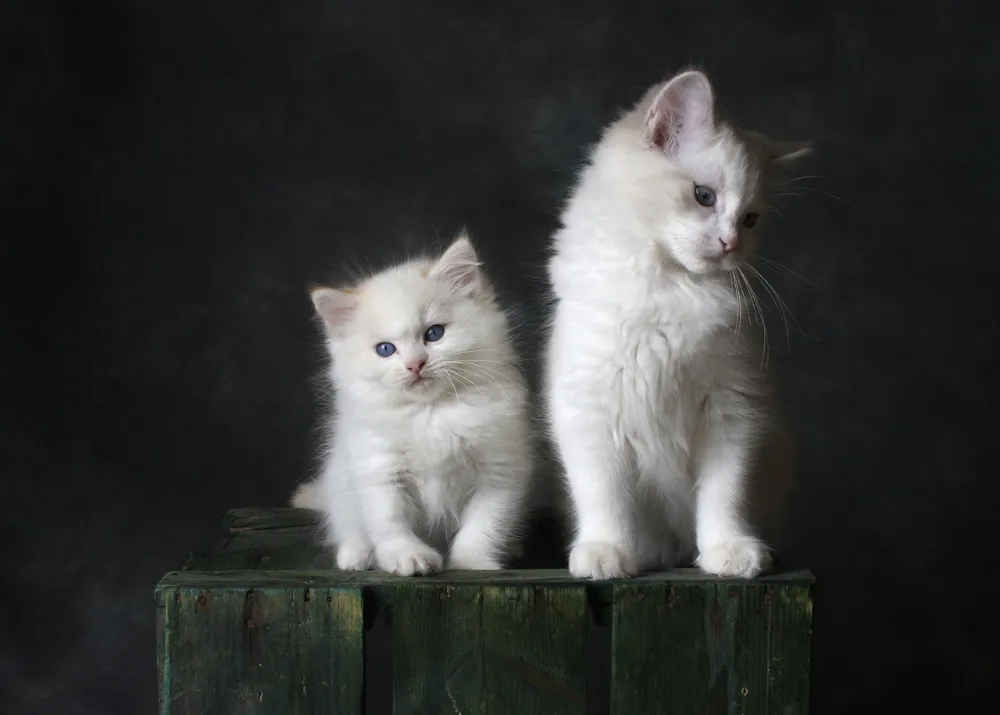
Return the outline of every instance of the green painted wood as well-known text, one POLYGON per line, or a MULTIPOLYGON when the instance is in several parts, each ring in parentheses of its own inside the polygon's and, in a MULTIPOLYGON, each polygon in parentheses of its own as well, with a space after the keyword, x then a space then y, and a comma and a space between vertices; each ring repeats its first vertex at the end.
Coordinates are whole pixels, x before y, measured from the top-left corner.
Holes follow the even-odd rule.
MULTIPOLYGON (((225 557, 219 556, 194 562, 194 568, 166 573, 160 581, 160 588, 173 586, 246 588, 281 587, 287 588, 324 587, 362 588, 377 595, 381 602, 391 603, 395 597, 396 585, 415 583, 501 585, 537 585, 559 586, 578 585, 586 588, 592 607, 611 606, 616 584, 623 583, 634 585, 659 584, 682 586, 700 583, 714 584, 718 581, 696 569, 681 569, 647 574, 629 581, 583 581, 576 579, 567 571, 558 569, 514 570, 491 572, 452 571, 425 577, 400 577, 381 572, 343 572, 332 568, 310 569, 226 569, 225 557), (210 566, 221 566, 218 570, 206 568, 210 566)), ((798 584, 808 588, 815 580, 809 571, 796 571, 759 576, 753 583, 766 584, 798 584)))
POLYGON ((281 529, 310 528, 314 529, 319 526, 321 519, 320 514, 314 511, 287 507, 279 508, 242 508, 230 510, 226 515, 224 523, 226 530, 232 533, 252 530, 259 531, 281 529))
POLYGON ((588 604, 613 630, 612 672, 597 677, 613 677, 612 704, 614 713, 726 713, 798 715, 807 713, 813 577, 806 571, 772 574, 750 581, 722 581, 691 568, 644 575, 631 581, 579 582, 563 569, 510 570, 501 572, 448 572, 428 577, 404 578, 378 572, 338 572, 319 538, 318 515, 305 509, 236 509, 226 515, 223 538, 207 553, 193 555, 182 570, 166 574, 155 591, 158 607, 157 639, 162 715, 253 713, 359 712, 363 674, 363 618, 383 606, 394 615, 395 673, 393 688, 398 713, 579 713, 585 711, 584 660, 588 604), (424 592, 438 594, 436 600, 414 600, 424 592))
POLYGON ((452 715, 458 712, 471 715, 542 715, 571 715, 585 712, 586 591, 584 587, 507 586, 481 586, 470 583, 439 584, 415 581, 397 586, 393 605, 394 715, 452 715))
POLYGON ((363 614, 361 590, 344 588, 246 588, 161 586, 156 590, 160 611, 160 715, 298 714, 357 715, 362 712, 363 674, 363 614))
POLYGON ((334 568, 334 562, 330 551, 320 544, 305 540, 298 536, 289 535, 273 536, 262 538, 247 538, 233 539, 213 554, 195 554, 190 556, 183 569, 190 571, 243 571, 266 570, 275 571, 298 570, 330 570, 334 568))
POLYGON ((813 612, 812 586, 805 584, 794 584, 779 588, 769 587, 765 594, 767 625, 770 651, 768 679, 772 682, 782 683, 782 687, 770 689, 769 712, 778 713, 803 714, 808 712, 810 689, 811 655, 811 643, 813 612))
POLYGON ((646 584, 623 584, 615 587, 612 610, 612 713, 621 714, 656 712, 684 714, 709 712, 698 686, 708 678, 708 660, 704 636, 706 619, 710 617, 715 597, 715 582, 700 582, 681 587, 666 585, 662 587, 646 584))
POLYGON ((809 580, 704 581, 685 584, 618 583, 613 587, 611 712, 615 715, 629 715, 640 712, 686 715, 690 713, 728 715, 806 715, 808 711, 808 688, 812 609, 811 584, 809 580))

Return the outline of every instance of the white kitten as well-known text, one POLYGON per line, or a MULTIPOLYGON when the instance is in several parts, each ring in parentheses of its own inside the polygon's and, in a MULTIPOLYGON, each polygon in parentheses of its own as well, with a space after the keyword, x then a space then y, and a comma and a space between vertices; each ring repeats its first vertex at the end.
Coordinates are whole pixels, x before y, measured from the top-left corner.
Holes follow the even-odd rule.
POLYGON ((377 568, 403 575, 433 572, 443 568, 442 552, 450 546, 448 569, 500 570, 522 525, 532 461, 526 385, 509 339, 507 316, 497 304, 468 238, 458 238, 437 262, 418 260, 384 271, 350 290, 322 288, 312 292, 313 304, 324 322, 331 359, 330 375, 335 391, 331 439, 325 470, 317 481, 300 486, 291 504, 323 511, 339 569, 350 570, 377 568))
POLYGON ((549 268, 557 303, 546 358, 546 408, 574 506, 577 530, 570 552, 569 569, 576 577, 618 578, 659 566, 672 566, 695 555, 703 571, 750 578, 769 565, 769 552, 748 510, 753 469, 773 428, 766 407, 767 391, 761 368, 761 351, 740 311, 739 267, 753 251, 765 211, 764 190, 776 165, 807 153, 807 146, 778 143, 715 120, 712 88, 703 73, 689 70, 650 90, 636 107, 609 126, 594 151, 562 218, 549 268))

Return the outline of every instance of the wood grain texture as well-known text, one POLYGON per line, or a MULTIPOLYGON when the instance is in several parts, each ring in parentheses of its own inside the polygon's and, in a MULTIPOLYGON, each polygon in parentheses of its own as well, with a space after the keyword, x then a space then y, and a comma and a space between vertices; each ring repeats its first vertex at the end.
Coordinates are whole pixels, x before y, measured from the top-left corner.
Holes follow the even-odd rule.
MULTIPOLYGON (((605 593, 610 604, 614 587, 619 584, 644 585, 685 585, 695 583, 716 584, 719 580, 696 569, 680 569, 651 573, 626 581, 601 581, 579 580, 563 569, 512 570, 502 571, 448 571, 430 576, 416 577, 402 577, 378 571, 348 572, 331 569, 265 569, 240 570, 199 568, 168 572, 161 580, 161 586, 178 586, 208 584, 223 586, 246 585, 250 587, 273 585, 297 585, 363 587, 395 586, 416 583, 494 585, 522 585, 585 586, 598 594, 605 593)), ((807 570, 764 575, 753 580, 753 584, 812 584, 813 576, 807 570)))
POLYGON ((591 675, 606 683, 612 678, 611 711, 623 715, 713 713, 753 715, 805 715, 808 706, 813 576, 805 571, 770 574, 751 581, 721 581, 696 569, 677 569, 623 581, 579 581, 563 569, 535 569, 494 572, 447 572, 426 577, 397 577, 383 572, 338 572, 318 537, 316 514, 303 509, 236 509, 225 516, 223 537, 211 551, 191 557, 183 570, 167 573, 156 588, 158 668, 162 715, 253 713, 355 713, 363 711, 364 618, 383 608, 393 615, 393 693, 396 713, 555 714, 586 712, 585 666, 588 607, 612 628, 610 668, 591 675))
POLYGON ((304 713, 357 715, 362 712, 363 682, 363 615, 361 590, 337 588, 301 589, 269 588, 256 589, 179 587, 160 589, 162 637, 160 664, 160 715, 206 715, 304 713))
POLYGON ((810 584, 750 581, 717 581, 698 584, 617 584, 614 588, 612 650, 612 713, 618 715, 637 713, 745 715, 807 715, 812 608, 810 584))
POLYGON ((579 587, 440 585, 429 583, 414 583, 397 586, 393 611, 394 655, 394 714, 399 715, 465 714, 488 715, 524 714, 569 715, 585 712, 586 589, 579 587))

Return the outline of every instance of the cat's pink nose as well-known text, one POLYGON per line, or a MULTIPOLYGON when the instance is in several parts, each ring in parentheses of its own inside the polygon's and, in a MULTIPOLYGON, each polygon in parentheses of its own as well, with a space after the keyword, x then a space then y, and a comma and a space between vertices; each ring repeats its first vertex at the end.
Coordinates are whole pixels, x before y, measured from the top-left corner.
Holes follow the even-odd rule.
POLYGON ((737 233, 730 236, 725 238, 720 237, 720 242, 722 245, 724 254, 728 254, 736 250, 739 244, 737 233))
POLYGON ((424 368, 426 364, 426 360, 422 359, 418 360, 411 360, 406 363, 406 369, 412 373, 419 377, 423 368, 424 368))

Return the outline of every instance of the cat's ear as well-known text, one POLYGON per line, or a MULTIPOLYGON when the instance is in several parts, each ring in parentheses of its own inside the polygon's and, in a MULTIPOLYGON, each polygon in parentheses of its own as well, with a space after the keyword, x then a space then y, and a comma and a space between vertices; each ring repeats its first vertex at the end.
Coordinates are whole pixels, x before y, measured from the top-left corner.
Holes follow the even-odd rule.
POLYGON ((358 306, 358 296, 348 291, 329 288, 317 288, 312 290, 310 295, 316 311, 328 328, 333 329, 339 328, 346 324, 351 318, 358 306))
POLYGON ((481 284, 480 261, 467 235, 462 235, 452 243, 432 268, 429 275, 433 279, 447 285, 453 294, 460 295, 472 295, 481 284))
POLYGON ((802 141, 786 141, 768 140, 766 145, 768 160, 774 164, 787 165, 813 154, 813 147, 811 143, 802 141))
POLYGON ((699 71, 690 70, 673 77, 655 96, 646 116, 647 137, 653 145, 669 153, 676 153, 679 147, 687 143, 702 140, 709 134, 714 125, 714 97, 712 87, 706 75, 699 71))

